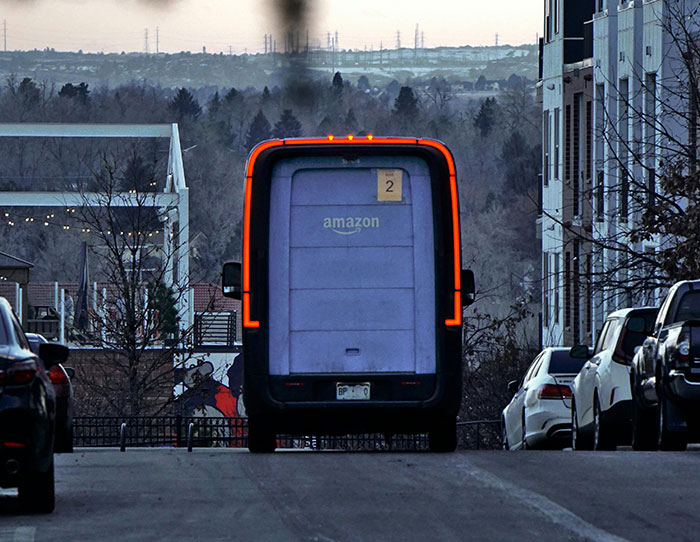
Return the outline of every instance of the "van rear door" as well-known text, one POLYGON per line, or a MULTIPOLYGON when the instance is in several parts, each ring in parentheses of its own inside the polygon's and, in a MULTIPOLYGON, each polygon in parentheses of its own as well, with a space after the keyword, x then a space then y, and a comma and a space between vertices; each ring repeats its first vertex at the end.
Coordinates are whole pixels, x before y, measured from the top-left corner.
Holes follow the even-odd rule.
POLYGON ((426 374, 436 372, 436 299, 433 209, 428 165, 421 158, 408 156, 400 157, 362 156, 350 163, 341 157, 283 158, 273 167, 270 197, 269 272, 269 366, 271 375, 379 373, 392 372, 426 374))

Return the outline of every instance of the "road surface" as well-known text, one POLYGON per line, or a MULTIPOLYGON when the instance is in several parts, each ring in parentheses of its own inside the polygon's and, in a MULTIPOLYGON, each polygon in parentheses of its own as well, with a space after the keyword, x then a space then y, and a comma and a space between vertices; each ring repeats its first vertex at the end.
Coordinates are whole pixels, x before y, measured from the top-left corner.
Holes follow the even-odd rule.
POLYGON ((293 451, 254 456, 243 450, 199 449, 126 450, 78 449, 74 454, 56 455, 57 505, 54 513, 46 516, 19 515, 14 492, 5 489, 0 495, 0 541, 139 541, 143 540, 266 541, 500 541, 509 539, 546 541, 697 540, 700 534, 699 492, 700 450, 677 453, 537 451, 513 452, 489 451, 465 451, 452 454, 409 453, 356 453, 293 451))

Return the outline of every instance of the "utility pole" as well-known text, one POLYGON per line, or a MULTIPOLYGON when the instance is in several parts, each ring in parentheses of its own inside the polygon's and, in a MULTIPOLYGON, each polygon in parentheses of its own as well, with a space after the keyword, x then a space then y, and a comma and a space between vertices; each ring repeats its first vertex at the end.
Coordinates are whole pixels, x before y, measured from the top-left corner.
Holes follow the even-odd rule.
POLYGON ((335 50, 339 50, 339 35, 337 30, 335 31, 335 35, 334 44, 335 50))
POLYGON ((6 20, 3 20, 3 34, 4 47, 3 49, 5 53, 7 50, 7 25, 6 20))
POLYGON ((425 49, 425 42, 424 37, 425 39, 424 33, 425 32, 421 31, 421 49, 425 49))
POLYGON ((396 35, 397 36, 396 41, 396 48, 398 51, 401 47, 401 43, 400 32, 398 29, 396 35))
POLYGON ((149 43, 148 30, 147 27, 144 31, 144 52, 148 54, 149 52, 149 43))
POLYGON ((159 52, 159 27, 156 27, 156 54, 160 53, 159 52))
POLYGON ((264 53, 267 54, 268 52, 268 41, 267 34, 264 34, 264 53))
POLYGON ((498 46, 498 33, 496 33, 495 36, 495 46, 498 46))

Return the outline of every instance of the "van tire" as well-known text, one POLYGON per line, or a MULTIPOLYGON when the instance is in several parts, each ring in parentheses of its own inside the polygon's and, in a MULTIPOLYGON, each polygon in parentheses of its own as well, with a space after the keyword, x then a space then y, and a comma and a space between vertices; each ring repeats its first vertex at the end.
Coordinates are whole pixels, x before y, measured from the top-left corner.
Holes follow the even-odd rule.
POLYGON ((457 446, 456 423, 456 417, 452 416, 447 416, 434 422, 428 433, 429 449, 431 452, 442 453, 454 452, 457 446))
POLYGON ((248 448, 251 453, 271 453, 275 451, 276 447, 276 434, 263 420, 251 420, 249 417, 248 424, 248 448))

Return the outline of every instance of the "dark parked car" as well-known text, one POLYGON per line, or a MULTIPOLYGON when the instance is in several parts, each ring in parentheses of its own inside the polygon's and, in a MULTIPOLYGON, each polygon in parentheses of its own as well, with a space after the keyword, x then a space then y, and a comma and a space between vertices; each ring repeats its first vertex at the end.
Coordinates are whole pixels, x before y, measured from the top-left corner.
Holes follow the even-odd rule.
POLYGON ((700 442, 700 280, 680 281, 673 285, 661 305, 651 333, 633 359, 631 370, 631 383, 633 398, 633 420, 632 443, 634 449, 684 450, 689 442, 700 442))
POLYGON ((21 506, 26 511, 47 513, 54 509, 54 459, 53 452, 56 404, 54 388, 51 382, 47 368, 65 361, 69 352, 65 346, 52 343, 39 345, 39 356, 33 352, 23 331, 7 300, 0 297, 0 487, 17 487, 21 506))
MULTIPOLYGON (((56 430, 54 448, 55 453, 73 453, 73 413, 74 409, 73 390, 71 379, 74 375, 74 369, 70 367, 64 367, 61 363, 49 367, 49 377, 53 385, 56 397, 56 430)), ((35 333, 25 333, 32 350, 38 356, 40 344, 49 343, 43 335, 35 333)))

